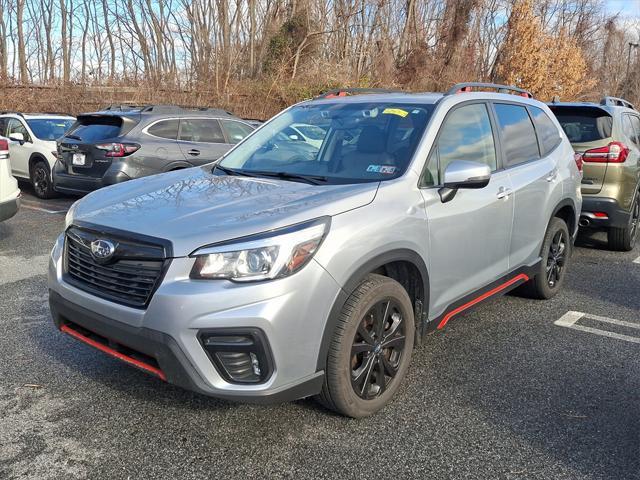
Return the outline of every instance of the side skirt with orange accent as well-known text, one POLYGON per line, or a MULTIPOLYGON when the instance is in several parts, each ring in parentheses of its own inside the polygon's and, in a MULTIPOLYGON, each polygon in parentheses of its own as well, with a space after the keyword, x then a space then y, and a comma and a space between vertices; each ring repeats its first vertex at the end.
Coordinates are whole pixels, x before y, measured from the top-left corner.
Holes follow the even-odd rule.
POLYGON ((427 323, 424 333, 428 333, 442 328, 454 317, 472 308, 478 304, 492 297, 505 294, 530 280, 534 276, 540 260, 533 265, 521 268, 512 272, 496 281, 473 293, 462 298, 451 305, 438 317, 427 323))

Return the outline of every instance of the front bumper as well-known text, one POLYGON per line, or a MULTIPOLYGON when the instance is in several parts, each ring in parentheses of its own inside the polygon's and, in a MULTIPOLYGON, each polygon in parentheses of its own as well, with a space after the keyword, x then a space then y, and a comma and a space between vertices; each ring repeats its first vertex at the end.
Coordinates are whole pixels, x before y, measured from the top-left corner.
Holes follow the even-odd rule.
POLYGON ((101 177, 94 177, 86 175, 74 174, 69 174, 63 165, 58 161, 54 166, 52 177, 54 190, 60 193, 76 195, 83 195, 95 190, 111 185, 117 184, 131 179, 131 177, 124 172, 116 168, 111 168, 101 177))
POLYGON ((151 358, 161 374, 157 376, 184 388, 208 395, 238 401, 269 403, 293 400, 320 393, 324 372, 316 370, 322 336, 331 306, 340 292, 340 288, 330 275, 314 261, 293 276, 275 281, 240 284, 224 281, 193 281, 187 277, 194 259, 173 258, 162 282, 146 309, 137 309, 113 303, 80 290, 64 281, 62 269, 62 235, 53 250, 49 267, 50 304, 54 322, 59 330, 65 325, 86 330, 111 342, 151 358), (198 337, 201 332, 244 328, 258 329, 263 333, 272 355, 273 365, 271 376, 262 383, 242 384, 228 382, 208 356, 198 337))
POLYGON ((0 221, 3 221, 13 217, 17 212, 19 208, 20 202, 20 195, 14 198, 0 204, 0 221))
POLYGON ((613 227, 624 228, 629 224, 630 212, 623 209, 619 204, 617 200, 612 198, 594 197, 583 195, 583 199, 582 210, 579 223, 581 227, 592 228, 606 228, 613 227))

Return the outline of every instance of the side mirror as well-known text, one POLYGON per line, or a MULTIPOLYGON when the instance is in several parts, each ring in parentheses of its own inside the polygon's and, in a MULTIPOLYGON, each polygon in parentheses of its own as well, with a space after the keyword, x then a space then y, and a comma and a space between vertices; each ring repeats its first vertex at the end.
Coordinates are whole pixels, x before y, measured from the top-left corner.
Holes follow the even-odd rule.
POLYGON ((289 134, 289 138, 294 141, 298 141, 300 140, 299 136, 295 134, 291 134, 290 136, 289 134))
POLYGON ((439 189, 439 194, 443 203, 451 201, 455 196, 458 189, 478 189, 486 187, 489 183, 491 176, 491 170, 488 165, 475 162, 458 160, 450 163, 445 170, 443 181, 443 187, 439 189))
POLYGON ((21 133, 18 132, 10 134, 9 138, 11 141, 18 142, 22 145, 25 143, 24 135, 21 133))

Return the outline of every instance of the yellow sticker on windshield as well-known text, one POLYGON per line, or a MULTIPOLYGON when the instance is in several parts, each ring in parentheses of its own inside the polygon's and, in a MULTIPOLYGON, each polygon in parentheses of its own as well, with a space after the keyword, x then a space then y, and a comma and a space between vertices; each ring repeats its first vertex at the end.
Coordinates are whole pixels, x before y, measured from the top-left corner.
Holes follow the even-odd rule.
POLYGON ((397 115, 404 118, 408 115, 408 112, 404 110, 396 108, 386 108, 383 112, 383 114, 390 114, 397 115))

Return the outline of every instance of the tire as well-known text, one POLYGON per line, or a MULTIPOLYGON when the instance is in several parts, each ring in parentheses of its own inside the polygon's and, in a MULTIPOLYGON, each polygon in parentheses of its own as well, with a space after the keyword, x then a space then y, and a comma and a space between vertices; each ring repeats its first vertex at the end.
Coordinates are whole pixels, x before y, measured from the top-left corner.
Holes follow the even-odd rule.
POLYGON ((34 190, 35 195, 39 198, 44 199, 49 199, 55 197, 56 193, 53 189, 53 184, 50 169, 48 164, 46 161, 39 159, 30 167, 30 180, 34 190))
POLYGON ((564 283, 566 275, 566 271, 572 251, 572 243, 568 228, 565 222, 558 217, 554 217, 550 222, 544 237, 541 253, 542 260, 539 265, 535 276, 531 279, 519 289, 519 293, 530 298, 541 299, 549 299, 556 295, 564 283), (564 246, 561 250, 555 240, 561 240, 564 246), (551 272, 552 280, 549 276, 551 272), (554 251, 551 250, 553 245, 554 251))
POLYGON ((360 418, 372 415, 386 405, 396 393, 408 369, 414 344, 415 327, 412 303, 405 289, 397 281, 381 275, 369 274, 348 298, 340 314, 329 348, 323 388, 317 399, 324 406, 346 416, 360 418), (383 329, 380 336, 376 326, 383 329), (383 318, 384 322, 374 321, 383 318))
POLYGON ((640 199, 637 193, 633 202, 629 219, 627 226, 623 228, 611 227, 608 231, 608 245, 610 249, 618 251, 630 251, 634 249, 637 240, 640 218, 640 199))

